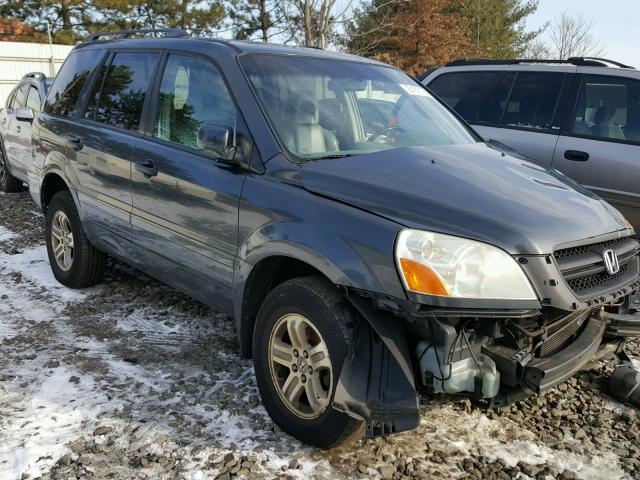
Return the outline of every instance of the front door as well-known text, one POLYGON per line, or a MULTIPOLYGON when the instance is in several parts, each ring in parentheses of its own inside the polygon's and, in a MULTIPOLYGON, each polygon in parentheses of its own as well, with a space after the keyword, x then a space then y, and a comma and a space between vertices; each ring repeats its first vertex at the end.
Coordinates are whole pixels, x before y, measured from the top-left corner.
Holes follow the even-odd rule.
POLYGON ((640 81, 629 78, 614 77, 599 75, 583 75, 575 109, 568 124, 567 131, 560 137, 554 156, 553 166, 608 201, 622 212, 635 227, 636 231, 640 231, 640 81))
POLYGON ((160 274, 165 280, 201 299, 224 310, 230 307, 230 290, 237 247, 239 199, 245 176, 242 171, 217 160, 214 154, 207 151, 200 139, 200 128, 205 125, 236 129, 237 115, 235 105, 219 71, 210 60, 200 57, 172 54, 167 57, 148 129, 148 140, 139 141, 133 155, 132 192, 133 197, 132 240, 154 255, 153 266, 165 269, 160 274))

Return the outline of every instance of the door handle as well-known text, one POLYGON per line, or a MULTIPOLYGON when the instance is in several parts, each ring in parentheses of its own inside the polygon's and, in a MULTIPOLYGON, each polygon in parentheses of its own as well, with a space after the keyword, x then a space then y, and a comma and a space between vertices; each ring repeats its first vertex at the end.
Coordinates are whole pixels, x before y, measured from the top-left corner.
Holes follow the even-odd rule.
POLYGON ((158 175, 158 169, 155 165, 154 160, 147 159, 139 162, 135 162, 135 169, 139 172, 143 174, 146 179, 153 177, 158 175))
POLYGON ((79 151, 82 150, 83 146, 82 140, 79 136, 73 135, 69 134, 71 135, 67 135, 67 140, 66 142, 69 147, 75 151, 79 151))
POLYGON ((583 162, 588 160, 590 156, 587 152, 580 151, 574 150, 567 150, 564 154, 564 158, 571 161, 578 161, 583 162))

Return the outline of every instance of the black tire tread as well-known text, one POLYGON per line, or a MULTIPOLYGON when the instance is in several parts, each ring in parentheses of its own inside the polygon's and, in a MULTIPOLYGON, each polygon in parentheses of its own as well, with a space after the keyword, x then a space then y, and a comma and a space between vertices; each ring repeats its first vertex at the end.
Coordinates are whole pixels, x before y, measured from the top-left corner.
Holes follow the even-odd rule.
POLYGON ((3 158, 5 166, 5 174, 4 181, 0 183, 0 191, 7 193, 15 193, 19 192, 23 190, 23 182, 16 178, 12 176, 7 168, 6 163, 6 157, 3 143, 0 140, 0 154, 3 158))
MULTIPOLYGON (((348 355, 352 347, 353 335, 356 320, 353 309, 349 303, 339 291, 336 286, 323 277, 315 276, 306 276, 288 280, 277 286, 268 294, 263 305, 267 303, 267 299, 272 296, 278 296, 280 291, 292 288, 302 288, 320 300, 326 307, 339 327, 347 345, 346 355, 348 355)), ((322 447, 324 449, 347 447, 357 442, 363 438, 365 426, 364 422, 349 416, 345 428, 337 438, 329 444, 322 447)))
MULTIPOLYGON (((62 202, 62 208, 69 217, 72 224, 78 225, 79 234, 77 239, 74 238, 75 248, 79 250, 79 254, 75 257, 80 259, 81 263, 78 274, 65 283, 70 288, 78 289, 90 287, 98 284, 102 282, 105 273, 107 260, 108 255, 97 249, 91 244, 86 235, 82 226, 80 218, 71 194, 67 191, 62 191, 54 195, 49 205, 48 213, 55 211, 58 204, 62 202)), ((48 215, 47 217, 47 225, 50 221, 48 215)))

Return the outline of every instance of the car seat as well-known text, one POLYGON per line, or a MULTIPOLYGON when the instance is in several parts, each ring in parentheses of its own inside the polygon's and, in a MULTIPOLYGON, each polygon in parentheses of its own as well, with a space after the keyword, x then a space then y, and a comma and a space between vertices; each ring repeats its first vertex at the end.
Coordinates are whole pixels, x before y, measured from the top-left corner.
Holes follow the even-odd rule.
POLYGON ((619 139, 624 140, 625 136, 620 126, 611 122, 615 114, 615 109, 602 106, 597 109, 594 115, 594 124, 592 128, 592 132, 594 136, 602 138, 619 139))
POLYGON ((304 95, 305 98, 291 102, 289 111, 293 112, 293 124, 287 137, 285 142, 290 149, 299 154, 313 154, 339 151, 339 143, 335 134, 329 130, 322 127, 319 120, 319 106, 317 100, 304 95))

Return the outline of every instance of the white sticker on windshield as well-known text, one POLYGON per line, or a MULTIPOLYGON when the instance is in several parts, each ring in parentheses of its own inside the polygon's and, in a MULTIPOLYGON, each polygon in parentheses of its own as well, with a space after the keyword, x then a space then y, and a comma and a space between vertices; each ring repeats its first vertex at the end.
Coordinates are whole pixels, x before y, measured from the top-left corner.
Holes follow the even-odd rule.
POLYGON ((414 96, 416 96, 431 97, 431 96, 425 89, 421 87, 416 85, 406 84, 400 84, 400 87, 408 94, 414 96))

